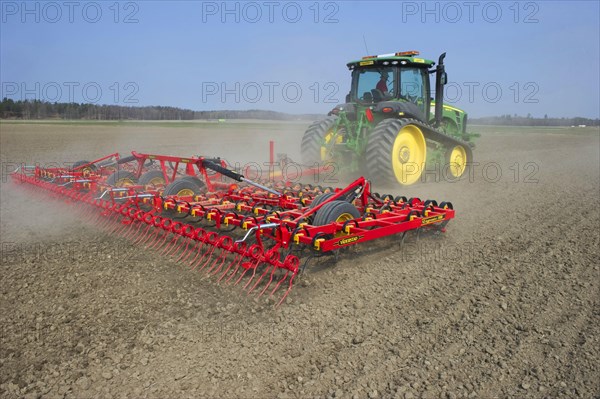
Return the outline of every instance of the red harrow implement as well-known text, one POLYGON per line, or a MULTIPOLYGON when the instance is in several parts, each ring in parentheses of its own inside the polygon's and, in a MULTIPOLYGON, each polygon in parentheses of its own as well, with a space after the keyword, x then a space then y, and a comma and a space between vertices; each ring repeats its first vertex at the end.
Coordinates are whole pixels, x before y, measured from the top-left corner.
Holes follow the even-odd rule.
POLYGON ((261 296, 267 292, 271 297, 281 287, 287 288, 276 303, 281 304, 290 292, 295 278, 311 257, 337 253, 350 246, 393 235, 403 238, 406 232, 423 228, 443 231, 446 224, 454 215, 453 204, 373 193, 369 181, 361 177, 346 187, 336 189, 291 183, 281 180, 255 182, 228 168, 225 162, 217 158, 192 157, 188 158, 134 153, 123 159, 116 153, 92 162, 81 161, 68 168, 42 168, 38 166, 23 166, 12 174, 13 180, 41 188, 85 210, 87 216, 111 231, 125 236, 134 242, 173 258, 224 283, 241 284, 248 293, 255 291, 261 296), (307 260, 301 265, 303 256, 307 260))

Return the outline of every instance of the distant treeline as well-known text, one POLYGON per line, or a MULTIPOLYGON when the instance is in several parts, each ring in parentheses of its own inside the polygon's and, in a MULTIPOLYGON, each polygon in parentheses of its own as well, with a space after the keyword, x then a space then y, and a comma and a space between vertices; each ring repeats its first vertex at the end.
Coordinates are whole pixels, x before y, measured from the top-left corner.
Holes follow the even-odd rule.
POLYGON ((600 126, 600 119, 592 119, 580 117, 568 118, 553 118, 546 115, 542 118, 535 118, 530 115, 525 116, 509 115, 502 115, 493 117, 471 118, 469 122, 473 124, 488 125, 522 126, 578 126, 582 125, 591 126, 600 126))
POLYGON ((318 119, 319 115, 304 114, 298 115, 262 110, 237 110, 197 111, 165 106, 138 106, 132 107, 113 105, 100 105, 84 103, 53 103, 37 100, 15 100, 4 98, 0 104, 0 119, 53 119, 84 120, 174 120, 239 119, 288 120, 296 120, 300 119, 313 120, 318 119))
MULTIPOLYGON (((4 98, 0 104, 0 119, 56 119, 79 120, 206 120, 229 119, 296 120, 315 120, 320 118, 324 115, 310 114, 289 114, 275 111, 257 110, 231 110, 197 111, 165 106, 138 106, 100 105, 84 103, 53 103, 37 100, 15 100, 4 98)), ((578 118, 551 118, 546 115, 542 118, 535 118, 531 116, 503 115, 502 116, 478 118, 471 118, 469 123, 487 125, 528 126, 571 126, 575 125, 600 126, 600 119, 578 118)))

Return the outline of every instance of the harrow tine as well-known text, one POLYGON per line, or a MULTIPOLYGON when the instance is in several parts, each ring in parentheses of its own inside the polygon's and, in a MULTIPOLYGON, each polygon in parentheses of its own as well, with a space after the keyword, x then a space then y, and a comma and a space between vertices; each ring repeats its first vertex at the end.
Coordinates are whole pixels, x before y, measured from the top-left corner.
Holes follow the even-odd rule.
POLYGON ((152 230, 152 225, 149 224, 144 231, 140 236, 134 239, 135 240, 134 243, 136 244, 145 243, 147 237, 151 236, 152 230))
MULTIPOLYGON (((177 257, 176 262, 180 262, 184 257, 184 256, 188 254, 189 247, 190 243, 190 241, 187 237, 185 240, 184 238, 185 246, 185 247, 178 258, 177 257)), ((183 243, 182 244, 183 246, 183 243)))
MULTIPOLYGON (((288 288, 281 299, 280 300, 275 307, 279 307, 283 302, 288 295, 292 288, 294 278, 296 274, 294 273, 291 278, 289 284, 288 288)), ((281 285, 287 278, 291 271, 287 270, 283 277, 279 280, 277 284, 273 290, 270 294, 269 297, 273 297, 274 294, 281 285)))
POLYGON ((163 255, 167 256, 171 254, 174 248, 177 248, 177 244, 179 240, 180 236, 179 235, 175 235, 173 238, 161 253, 163 255))
MULTIPOLYGON (((243 287, 243 289, 246 289, 250 283, 251 283, 255 276, 258 265, 262 262, 259 260, 261 259, 257 260, 255 264, 252 266, 251 267, 253 270, 252 274, 250 278, 243 287)), ((242 275, 238 281, 237 280, 236 285, 240 282, 242 275)))
POLYGON ((235 265, 235 268, 232 274, 226 281, 227 283, 231 277, 232 276, 236 274, 238 269, 239 269, 241 262, 244 257, 243 254, 238 254, 223 273, 218 279, 217 282, 220 282, 227 274, 231 268, 235 265))
POLYGON ((189 265, 190 269, 196 262, 196 261, 201 254, 202 252, 203 243, 202 241, 198 241, 198 244, 194 247, 196 248, 197 246, 196 255, 190 262, 189 265))
POLYGON ((192 248, 188 249, 186 247, 186 255, 181 259, 179 260, 182 262, 187 262, 187 261, 195 251, 197 246, 202 244, 198 241, 195 241, 192 239, 187 240, 194 243, 194 244, 192 248))
POLYGON ((267 264, 266 268, 265 266, 265 270, 257 280, 255 284, 247 291, 248 295, 250 295, 256 288, 265 276, 269 271, 272 267, 273 273, 276 268, 276 267, 270 264, 267 264))
MULTIPOLYGON (((151 249, 158 249, 167 242, 166 241, 168 237, 169 233, 165 231, 164 230, 162 237, 163 238, 161 242, 160 237, 157 237, 150 248, 151 249)), ((160 229, 159 232, 160 234, 160 229)))
POLYGON ((198 261, 197 263, 193 264, 193 266, 191 269, 191 270, 195 270, 204 260, 204 259, 208 257, 209 258, 205 261, 207 262, 210 261, 212 254, 216 248, 217 247, 211 246, 210 247, 210 248, 203 252, 202 256, 198 261))
POLYGON ((265 286, 261 291, 258 296, 260 298, 267 290, 271 284, 273 280, 275 272, 277 269, 277 267, 273 267, 271 272, 270 277, 268 282, 265 286))
POLYGON ((217 270, 216 271, 215 273, 219 271, 222 267, 226 259, 226 257, 228 253, 229 252, 224 249, 222 249, 220 254, 214 261, 211 265, 209 269, 207 269, 206 274, 208 276, 212 275, 213 270, 217 270), (218 262, 218 267, 217 265, 218 262))

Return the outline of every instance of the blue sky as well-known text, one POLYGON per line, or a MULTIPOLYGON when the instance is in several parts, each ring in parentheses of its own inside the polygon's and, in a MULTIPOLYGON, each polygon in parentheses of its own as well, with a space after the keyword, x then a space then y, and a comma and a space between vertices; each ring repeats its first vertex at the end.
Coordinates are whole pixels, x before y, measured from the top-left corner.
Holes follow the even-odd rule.
POLYGON ((201 110, 226 109, 267 109, 297 113, 325 113, 344 98, 349 89, 348 61, 367 55, 415 49, 424 57, 436 60, 440 53, 447 52, 446 62, 450 83, 446 90, 447 102, 466 110, 474 117, 504 114, 599 117, 600 102, 600 1, 462 2, 386 1, 382 2, 316 1, 297 2, 279 1, 236 2, 208 1, 43 2, 1 1, 0 64, 1 95, 16 99, 39 98, 51 101, 69 101, 127 105, 168 105, 201 110))

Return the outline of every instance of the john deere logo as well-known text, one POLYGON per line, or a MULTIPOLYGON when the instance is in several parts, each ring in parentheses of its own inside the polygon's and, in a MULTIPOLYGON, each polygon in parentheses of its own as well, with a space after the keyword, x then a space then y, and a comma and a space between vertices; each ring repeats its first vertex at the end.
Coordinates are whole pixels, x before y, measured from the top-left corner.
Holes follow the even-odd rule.
POLYGON ((336 243, 336 245, 341 246, 345 245, 358 241, 363 236, 352 236, 354 237, 349 237, 341 239, 336 243))

